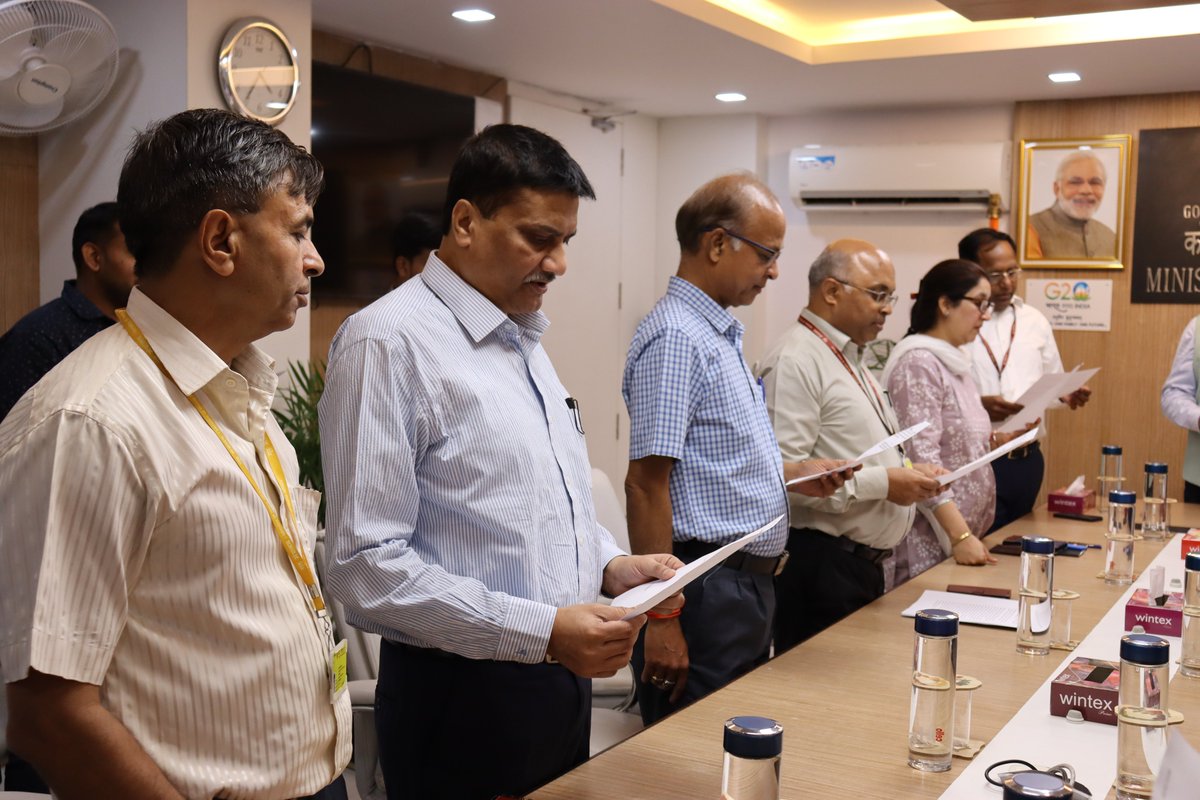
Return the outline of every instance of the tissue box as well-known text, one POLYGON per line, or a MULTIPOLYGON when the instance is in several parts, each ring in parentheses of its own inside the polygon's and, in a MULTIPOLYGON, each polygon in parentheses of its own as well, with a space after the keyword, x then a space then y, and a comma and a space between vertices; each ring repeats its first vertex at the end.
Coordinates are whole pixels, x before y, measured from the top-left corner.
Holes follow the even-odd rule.
POLYGON ((1115 711, 1118 703, 1119 685, 1119 663, 1077 656, 1051 684, 1051 715, 1065 717, 1070 710, 1079 710, 1086 721, 1116 726, 1117 722, 1115 711))
POLYGON ((1186 559, 1189 553, 1200 550, 1200 529, 1193 528, 1186 533, 1181 538, 1181 558, 1186 559))
POLYGON ((1179 592, 1168 592, 1165 605, 1159 607, 1149 598, 1149 588, 1137 588, 1125 607, 1125 630, 1129 631, 1136 625, 1141 625, 1148 634, 1178 637, 1182 636, 1183 613, 1183 594, 1179 592))
POLYGON ((1068 495, 1064 493, 1066 487, 1061 487, 1049 493, 1048 498, 1048 507, 1051 512, 1083 514, 1086 510, 1096 508, 1096 495, 1094 490, 1088 489, 1081 495, 1068 495))

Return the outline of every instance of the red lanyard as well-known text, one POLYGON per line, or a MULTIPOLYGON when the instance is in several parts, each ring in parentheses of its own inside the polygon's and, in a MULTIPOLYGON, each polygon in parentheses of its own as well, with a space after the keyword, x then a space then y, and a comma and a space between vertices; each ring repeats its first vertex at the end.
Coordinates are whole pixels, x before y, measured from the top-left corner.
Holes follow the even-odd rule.
POLYGON ((1006 367, 1013 348, 1017 326, 1017 317, 1016 308, 1012 307, 1014 316, 1010 333, 1010 340, 1002 362, 998 363, 992 350, 981 332, 979 338, 988 354, 993 366, 997 369, 998 377, 1002 377, 1003 372, 1006 367))
POLYGON ((886 420, 883 411, 885 407, 881 396, 873 383, 869 384, 876 402, 871 402, 871 395, 864 384, 843 354, 829 338, 816 326, 801 315, 797 321, 815 334, 831 351, 857 384, 868 400, 889 435, 896 433, 886 420))

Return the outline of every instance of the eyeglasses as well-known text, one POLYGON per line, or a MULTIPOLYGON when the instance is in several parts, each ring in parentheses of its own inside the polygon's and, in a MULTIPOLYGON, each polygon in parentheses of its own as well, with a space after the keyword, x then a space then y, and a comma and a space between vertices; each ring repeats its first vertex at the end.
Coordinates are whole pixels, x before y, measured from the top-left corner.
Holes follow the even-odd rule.
POLYGON ((890 292, 884 289, 868 289, 860 287, 837 278, 832 278, 837 282, 851 289, 856 290, 865 294, 874 302, 881 307, 890 306, 894 306, 898 299, 898 295, 890 292))
POLYGON ((1022 268, 1012 268, 1008 270, 999 272, 991 272, 987 273, 988 281, 994 285, 1000 283, 1005 277, 1014 283, 1022 272, 1022 268))
POLYGON ((967 301, 975 305, 981 315, 985 315, 994 309, 994 303, 987 298, 974 298, 965 296, 959 299, 967 301))
POLYGON ((745 243, 756 249, 757 255, 764 266, 768 266, 776 261, 782 251, 764 245, 725 228, 719 226, 715 226, 704 230, 706 232, 719 229, 732 238, 745 243))

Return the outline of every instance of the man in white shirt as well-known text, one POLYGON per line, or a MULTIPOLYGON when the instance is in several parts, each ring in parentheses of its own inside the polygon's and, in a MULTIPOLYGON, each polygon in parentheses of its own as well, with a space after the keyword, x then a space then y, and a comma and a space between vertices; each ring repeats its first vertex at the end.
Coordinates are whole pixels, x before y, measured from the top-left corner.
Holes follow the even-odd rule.
MULTIPOLYGON (((809 302, 796 323, 775 343, 755 369, 763 383, 768 411, 784 461, 853 457, 900 429, 894 411, 885 393, 861 361, 863 347, 878 336, 896 300, 895 270, 888 255, 864 240, 839 240, 826 247, 809 270, 809 302)), ((799 643, 885 593, 891 550, 913 526, 916 503, 942 491, 934 477, 945 470, 929 465, 912 466, 896 446, 868 459, 863 469, 830 496, 821 498, 789 494, 790 528, 787 546, 790 558, 775 582, 778 602, 774 645, 778 653, 799 643)), ((962 546, 982 547, 977 539, 962 546)))
MULTIPOLYGON (((1015 292, 1021 270, 1017 265, 1014 241, 1008 234, 982 227, 965 236, 958 244, 959 257, 980 264, 991 282, 993 308, 990 319, 985 320, 978 336, 967 348, 972 360, 972 374, 979 388, 983 403, 993 422, 1000 422, 1024 408, 1014 401, 1045 374, 1064 371, 1050 324, 1041 312, 1025 303, 1015 292)), ((997 490, 995 519, 990 530, 996 530, 1030 512, 1040 491, 1045 465, 1039 442, 1035 442, 992 462, 997 490)), ((1073 410, 1086 404, 1092 392, 1085 385, 1061 401, 1073 410)))
POLYGON ((351 756, 350 709, 325 603, 312 571, 318 493, 299 486, 296 455, 269 411, 277 381, 274 362, 251 342, 291 326, 323 264, 310 238, 312 207, 323 184, 322 165, 279 131, 229 112, 207 109, 182 112, 139 133, 122 169, 118 198, 123 229, 140 278, 118 323, 89 339, 25 394, 0 426, 0 657, 10 710, 9 746, 36 767, 58 798, 213 798, 345 800, 341 774, 351 756))

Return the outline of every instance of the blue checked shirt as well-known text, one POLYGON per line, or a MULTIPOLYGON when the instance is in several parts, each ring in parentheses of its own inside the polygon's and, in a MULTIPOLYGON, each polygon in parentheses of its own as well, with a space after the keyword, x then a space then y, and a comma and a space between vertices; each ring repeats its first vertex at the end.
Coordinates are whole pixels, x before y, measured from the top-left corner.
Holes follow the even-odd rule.
POLYGON ((783 551, 787 536, 787 506, 781 459, 762 395, 742 356, 743 325, 701 290, 680 277, 671 277, 666 294, 639 326, 631 344, 624 373, 623 394, 631 420, 630 460, 659 455, 676 460, 669 479, 675 540, 726 543, 784 514, 783 520, 747 548, 747 552, 774 557, 783 551))
POLYGON ((595 521, 586 444, 566 403, 568 396, 539 341, 549 322, 542 313, 507 316, 434 256, 421 274, 349 319, 335 336, 319 415, 327 495, 328 585, 331 596, 345 604, 350 624, 400 642, 444 649, 470 658, 535 662, 543 660, 557 608, 597 599, 606 563, 621 554, 610 534, 595 521))

